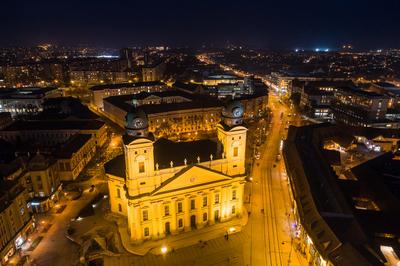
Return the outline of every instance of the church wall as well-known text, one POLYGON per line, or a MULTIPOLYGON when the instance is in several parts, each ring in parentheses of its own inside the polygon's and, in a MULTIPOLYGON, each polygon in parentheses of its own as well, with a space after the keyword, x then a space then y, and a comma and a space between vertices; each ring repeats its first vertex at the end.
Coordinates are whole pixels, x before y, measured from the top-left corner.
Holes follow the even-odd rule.
POLYGON ((132 235, 132 241, 141 241, 151 239, 159 239, 168 235, 167 228, 170 230, 169 234, 177 234, 183 232, 202 228, 206 226, 225 221, 241 216, 242 210, 242 198, 244 183, 244 177, 233 180, 226 181, 216 186, 202 186, 191 189, 183 189, 177 192, 171 192, 164 195, 157 195, 150 197, 144 197, 139 200, 130 200, 130 207, 132 215, 129 225, 132 232, 136 232, 136 235, 132 235), (147 211, 147 220, 144 220, 143 211, 147 211), (191 209, 193 199, 195 202, 195 209, 191 209), (235 210, 235 213, 231 213, 233 205, 235 210), (178 203, 182 203, 182 207, 178 207, 178 203), (218 210, 218 218, 214 216, 218 210), (193 227, 192 220, 197 223, 193 227), (216 202, 216 193, 218 196, 218 202, 216 202), (168 215, 166 215, 166 207, 168 211, 168 215), (233 190, 236 193, 234 198, 233 190), (204 203, 204 198, 208 199, 204 203), (180 218, 183 221, 179 222, 180 218), (169 223, 169 226, 165 224, 169 223))

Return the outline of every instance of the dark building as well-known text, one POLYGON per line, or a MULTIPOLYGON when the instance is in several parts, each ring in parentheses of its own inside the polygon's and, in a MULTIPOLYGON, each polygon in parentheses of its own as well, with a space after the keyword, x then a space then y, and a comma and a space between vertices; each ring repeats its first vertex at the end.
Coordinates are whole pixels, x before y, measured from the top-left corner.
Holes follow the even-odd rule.
POLYGON ((312 263, 319 265, 324 261, 331 265, 383 265, 394 257, 400 254, 399 244, 400 232, 397 226, 400 222, 399 193, 399 161, 393 160, 393 154, 389 153, 351 169, 351 177, 338 176, 333 169, 332 151, 327 152, 324 148, 324 143, 342 134, 351 134, 349 130, 340 126, 335 126, 328 124, 320 124, 301 127, 290 127, 288 137, 285 142, 283 151, 288 175, 294 198, 295 214, 301 222, 298 226, 301 248, 307 255, 308 260, 312 263))
POLYGON ((379 93, 367 91, 355 88, 343 87, 334 92, 335 96, 331 106, 333 110, 335 120, 338 122, 354 126, 358 126, 371 127, 371 126, 378 127, 381 125, 384 127, 388 127, 389 122, 385 117, 388 107, 389 97, 379 93))

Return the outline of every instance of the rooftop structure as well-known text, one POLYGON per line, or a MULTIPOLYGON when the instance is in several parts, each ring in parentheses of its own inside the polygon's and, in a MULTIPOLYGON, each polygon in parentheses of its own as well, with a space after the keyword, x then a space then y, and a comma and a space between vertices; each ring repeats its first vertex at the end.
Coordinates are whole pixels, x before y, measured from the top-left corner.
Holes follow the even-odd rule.
MULTIPOLYGON (((362 133, 363 129, 348 131, 342 127, 326 124, 299 127, 290 127, 288 137, 284 145, 284 154, 287 171, 297 208, 296 212, 300 218, 301 224, 306 234, 305 242, 310 243, 316 248, 322 259, 336 265, 383 265, 387 259, 382 247, 390 246, 398 255, 399 247, 398 242, 393 240, 393 235, 396 240, 400 235, 394 232, 385 221, 391 223, 398 223, 399 214, 393 215, 400 211, 396 203, 398 199, 394 199, 387 186, 382 183, 386 178, 378 178, 378 172, 386 175, 382 165, 371 170, 366 170, 366 165, 375 164, 374 161, 368 162, 363 166, 354 167, 351 171, 357 176, 356 180, 339 178, 333 170, 332 163, 324 149, 323 143, 340 134, 362 133), (359 204, 369 203, 374 203, 370 206, 379 206, 386 203, 386 211, 379 207, 373 210, 368 208, 361 208, 359 204), (365 186, 361 191, 359 186, 365 186), (392 220, 397 215, 396 222, 392 220), (364 218, 371 216, 370 220, 364 218), (306 239, 311 238, 311 242, 306 239)), ((394 156, 390 154, 383 158, 389 159, 394 156)), ((389 131, 386 135, 393 135, 389 131)))

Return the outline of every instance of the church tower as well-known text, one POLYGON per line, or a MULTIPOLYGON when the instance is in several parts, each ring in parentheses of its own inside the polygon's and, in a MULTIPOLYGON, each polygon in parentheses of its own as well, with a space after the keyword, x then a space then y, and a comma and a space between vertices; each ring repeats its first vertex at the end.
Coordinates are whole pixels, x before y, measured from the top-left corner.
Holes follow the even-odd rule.
POLYGON ((219 141, 223 147, 223 155, 227 162, 226 165, 226 173, 229 175, 234 175, 245 174, 245 162, 246 140, 247 129, 242 125, 243 121, 243 107, 240 101, 232 101, 227 104, 224 108, 222 112, 222 116, 220 124, 217 127, 217 133, 219 141))
POLYGON ((147 115, 133 104, 133 108, 127 114, 125 118, 126 134, 123 138, 124 146, 125 163, 126 171, 126 181, 127 191, 129 196, 135 196, 147 192, 147 188, 152 189, 154 188, 153 180, 154 172, 153 136, 148 131, 148 122, 147 115))

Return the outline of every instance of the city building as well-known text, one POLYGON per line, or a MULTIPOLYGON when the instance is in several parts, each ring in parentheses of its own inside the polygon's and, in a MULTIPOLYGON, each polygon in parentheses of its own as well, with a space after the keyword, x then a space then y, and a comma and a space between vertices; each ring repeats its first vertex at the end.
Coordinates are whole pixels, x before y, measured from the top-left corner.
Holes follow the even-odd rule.
POLYGON ((174 137, 178 139, 193 138, 198 138, 203 134, 207 135, 211 132, 215 132, 215 129, 220 120, 220 115, 223 104, 219 101, 213 98, 203 95, 191 94, 180 91, 169 90, 161 92, 143 92, 133 95, 126 95, 109 97, 104 100, 104 114, 110 119, 122 127, 125 127, 125 118, 134 105, 146 113, 149 124, 149 131, 153 133, 156 137, 174 137))
POLYGON ((47 98, 56 97, 62 96, 60 91, 56 88, 43 88, 33 87, 31 88, 21 88, 17 89, 13 88, 6 88, 0 90, 0 112, 7 112, 11 113, 12 117, 20 115, 30 115, 40 113, 43 109, 43 103, 47 98))
POLYGON ((167 86, 165 84, 158 81, 153 81, 151 82, 128 83, 116 84, 111 84, 99 85, 89 88, 91 96, 91 105, 98 110, 103 110, 104 108, 103 103, 103 99, 111 96, 124 95, 129 95, 139 93, 144 91, 148 92, 152 92, 163 91, 167 89, 167 86))
POLYGON ((69 73, 71 86, 72 85, 75 87, 82 87, 91 86, 99 84, 116 83, 116 84, 123 83, 132 82, 137 79, 137 75, 135 73, 128 71, 122 71, 100 70, 89 70, 86 69, 82 70, 71 70, 69 73))
POLYGON ((244 81, 244 79, 233 75, 225 74, 220 74, 216 75, 210 75, 206 77, 203 78, 202 84, 208 86, 216 86, 220 84, 230 84, 243 83, 244 81))
POLYGON ((385 116, 387 112, 389 101, 389 97, 385 96, 385 95, 369 91, 362 90, 357 88, 343 87, 334 92, 334 99, 331 105, 333 112, 335 121, 355 126, 374 127, 399 127, 398 123, 387 120, 385 116))
POLYGON ((14 143, 19 142, 29 143, 31 145, 35 145, 38 147, 44 146, 46 147, 53 146, 53 147, 63 143, 70 139, 74 134, 88 134, 93 136, 98 147, 103 146, 107 139, 107 127, 104 122, 96 120, 35 120, 23 121, 19 120, 0 130, 0 138, 14 143))
POLYGON ((17 64, 9 65, 5 66, 3 71, 4 75, 4 82, 7 86, 11 87, 34 86, 42 86, 46 84, 50 84, 56 86, 64 85, 67 78, 67 73, 66 68, 64 63, 56 60, 44 60, 40 62, 32 62, 17 64))
POLYGON ((25 183, 30 198, 27 205, 35 212, 48 212, 60 198, 61 187, 60 176, 58 170, 57 160, 39 153, 35 154, 27 163, 26 171, 24 175, 25 183))
POLYGON ((223 222, 242 215, 243 207, 243 192, 246 174, 245 163, 246 141, 246 128, 242 126, 243 109, 239 102, 235 102, 228 105, 222 112, 223 119, 217 128, 218 141, 205 140, 186 142, 174 142, 163 138, 155 141, 153 136, 148 131, 149 124, 145 113, 137 109, 133 109, 126 117, 126 134, 123 138, 124 144, 124 154, 117 157, 105 164, 105 170, 108 177, 109 195, 112 212, 126 217, 128 226, 128 233, 133 243, 140 243, 146 240, 155 240, 163 238, 170 234, 177 234, 206 226, 210 226, 217 222, 223 222))
POLYGON ((33 219, 27 207, 27 204, 29 196, 25 188, 15 179, 14 175, 16 171, 21 171, 18 169, 5 173, 1 171, 0 186, 0 265, 7 265, 10 259, 21 247, 26 240, 29 233, 33 231, 35 224, 33 219))
POLYGON ((246 121, 250 121, 256 118, 261 118, 266 116, 268 111, 268 90, 263 86, 261 87, 256 87, 253 93, 251 94, 245 94, 235 98, 235 100, 237 100, 241 102, 244 108, 244 114, 243 119, 246 121))
POLYGON ((0 115, 0 130, 8 126, 9 125, 13 122, 12 118, 11 113, 7 112, 1 112, 0 115))
POLYGON ((333 91, 326 91, 315 87, 305 86, 301 93, 300 103, 300 107, 304 112, 308 116, 313 118, 322 119, 332 119, 332 112, 330 106, 332 100, 334 96, 333 91))
POLYGON ((378 93, 384 94, 388 96, 389 98, 388 108, 391 109, 395 109, 400 110, 400 87, 397 86, 391 83, 385 82, 372 83, 369 89, 378 93))
POLYGON ((52 98, 48 98, 43 102, 42 107, 43 111, 31 118, 37 120, 50 120, 48 119, 57 120, 65 120, 63 119, 72 120, 94 120, 99 119, 99 116, 93 112, 85 105, 78 99, 73 97, 56 97, 52 98))
POLYGON ((75 180, 87 164, 88 164, 95 154, 96 150, 96 143, 95 139, 92 135, 86 134, 78 134, 73 136, 65 143, 61 145, 55 155, 57 159, 58 167, 58 173, 61 181, 71 181, 75 180))
POLYGON ((244 78, 244 81, 240 83, 223 83, 213 86, 209 86, 193 83, 175 82, 173 85, 177 90, 192 94, 208 95, 212 97, 220 99, 224 101, 235 99, 236 100, 240 100, 244 108, 244 120, 248 121, 258 117, 262 117, 267 114, 268 96, 268 89, 262 81, 262 80, 250 76, 244 78))
MULTIPOLYGON (((153 82, 162 80, 163 77, 165 72, 166 66, 164 61, 159 61, 154 63, 149 65, 149 64, 143 66, 142 69, 142 81, 145 82, 153 82)), ((147 61, 146 59, 145 62, 147 61)))
MULTIPOLYGON (((347 135, 346 139, 356 139, 361 142, 365 138, 380 135, 399 139, 399 130, 356 128, 347 126, 326 124, 299 127, 290 127, 287 139, 284 144, 283 153, 292 194, 295 217, 299 221, 294 225, 300 250, 305 254, 310 265, 397 265, 399 261, 399 232, 396 225, 400 222, 399 193, 399 186, 397 182, 399 175, 399 161, 394 158, 392 151, 357 165, 350 169, 346 162, 339 159, 346 150, 332 151, 327 151, 326 142, 336 141, 337 136, 347 135), (335 165, 342 165, 346 171, 339 174, 334 170, 335 165)), ((370 142, 365 142, 365 146, 370 146, 370 142)))

